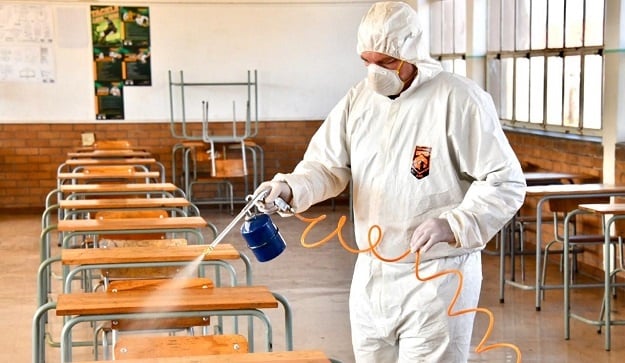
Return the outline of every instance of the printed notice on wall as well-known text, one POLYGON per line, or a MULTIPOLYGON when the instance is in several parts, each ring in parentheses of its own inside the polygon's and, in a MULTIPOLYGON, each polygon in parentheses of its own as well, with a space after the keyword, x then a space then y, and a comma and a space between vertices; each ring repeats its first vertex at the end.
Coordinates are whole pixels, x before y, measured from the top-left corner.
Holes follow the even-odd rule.
POLYGON ((55 82, 55 66, 53 21, 51 6, 33 4, 0 4, 0 82, 28 82, 51 83, 55 82))

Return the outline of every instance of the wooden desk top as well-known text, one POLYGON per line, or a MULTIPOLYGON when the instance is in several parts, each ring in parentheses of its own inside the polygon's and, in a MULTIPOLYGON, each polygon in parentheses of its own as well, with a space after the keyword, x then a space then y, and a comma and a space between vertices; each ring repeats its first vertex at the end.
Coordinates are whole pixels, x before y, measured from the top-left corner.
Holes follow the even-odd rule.
POLYGON ((597 194, 602 193, 607 195, 611 193, 625 193, 625 185, 599 184, 552 184, 548 185, 542 185, 528 186, 526 189, 526 195, 529 196, 540 197, 548 195, 556 196, 559 195, 569 195, 582 196, 592 194, 597 194))
POLYGON ((161 312, 208 311, 217 310, 277 308, 278 302, 269 289, 265 286, 237 286, 235 287, 218 287, 206 289, 176 289, 173 293, 165 294, 158 294, 153 291, 145 290, 130 290, 118 292, 90 293, 79 293, 59 294, 57 302, 56 316, 87 315, 118 314, 161 312))
MULTIPOLYGON (((127 363, 260 363, 330 363, 329 359, 322 351, 307 350, 305 351, 265 352, 260 352, 236 354, 223 354, 203 356, 178 357, 139 359, 135 359, 123 360, 127 363)), ((81 362, 84 363, 112 363, 120 361, 99 361, 97 362, 81 362)))
POLYGON ((143 171, 123 172, 119 172, 98 173, 80 172, 62 172, 57 174, 57 179, 62 180, 66 180, 75 179, 79 180, 100 179, 111 179, 116 178, 131 179, 154 178, 160 178, 160 172, 154 171, 149 171, 147 172, 143 171))
POLYGON ((65 185, 59 186, 59 190, 64 193, 79 193, 100 192, 104 193, 109 192, 160 192, 158 191, 171 192, 179 189, 175 184, 171 183, 130 183, 126 184, 116 183, 105 183, 103 184, 87 184, 65 185))
POLYGON ((68 158, 102 158, 125 157, 150 157, 151 153, 147 151, 136 150, 128 149, 111 149, 109 150, 95 150, 91 151, 71 152, 67 154, 68 158))
POLYGON ((562 184, 563 182, 570 183, 582 183, 595 182, 599 179, 590 175, 571 173, 552 172, 544 171, 538 171, 534 172, 524 172, 525 179, 528 185, 562 184))
POLYGON ((118 198, 96 199, 60 200, 59 203, 60 208, 77 210, 117 208, 144 208, 185 207, 191 204, 189 200, 179 197, 174 198, 118 198))
POLYGON ((104 165, 132 165, 153 164, 157 162, 155 158, 145 157, 147 158, 111 158, 109 159, 87 158, 67 159, 64 163, 69 166, 81 166, 104 165))
MULTIPOLYGON (((182 246, 171 246, 154 248, 146 247, 93 248, 85 249, 62 249, 61 254, 62 264, 67 265, 112 264, 130 263, 139 262, 167 262, 192 261, 199 257, 208 245, 184 245, 182 246)), ((240 252, 231 245, 222 243, 217 245, 213 251, 208 255, 204 256, 203 260, 232 260, 240 258, 240 252)))
POLYGON ((595 213, 602 214, 610 214, 621 215, 625 214, 625 203, 604 203, 600 204, 580 204, 579 207, 580 209, 595 213))
POLYGON ((65 232, 113 231, 136 230, 171 229, 196 228, 206 227, 207 223, 205 219, 201 217, 173 217, 171 218, 138 218, 110 219, 98 220, 96 219, 60 220, 57 225, 58 231, 65 232))

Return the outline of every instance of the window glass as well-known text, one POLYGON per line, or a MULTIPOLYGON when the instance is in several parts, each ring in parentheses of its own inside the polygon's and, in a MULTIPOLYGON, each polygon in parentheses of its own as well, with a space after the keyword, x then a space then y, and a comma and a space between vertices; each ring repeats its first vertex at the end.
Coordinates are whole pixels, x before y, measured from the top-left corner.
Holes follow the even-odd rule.
POLYGON ((564 58, 564 91, 563 95, 564 99, 563 108, 564 126, 575 127, 579 127, 580 80, 581 70, 580 55, 568 56, 564 58))
POLYGON ((601 117, 603 94, 603 44, 605 0, 488 0, 487 90, 495 101, 502 123, 513 126, 569 133, 599 135, 602 125, 601 117))
POLYGON ((584 58, 584 70, 583 117, 583 128, 601 129, 602 125, 602 88, 603 60, 600 55, 586 55, 584 58))
POLYGON ((495 58, 488 59, 487 68, 487 90, 492 98, 499 115, 502 116, 501 99, 501 74, 500 69, 501 65, 500 60, 495 58))
POLYGON ((513 108, 514 102, 513 95, 514 67, 513 58, 505 58, 501 60, 502 83, 501 88, 502 92, 501 105, 501 112, 500 116, 504 119, 511 120, 513 119, 513 108))
POLYGON ((488 37, 487 42, 487 47, 488 51, 498 51, 501 49, 500 42, 501 27, 500 26, 500 0, 488 0, 488 11, 487 34, 488 37))
POLYGON ((593 1, 587 0, 586 3, 585 29, 584 38, 585 38, 584 45, 587 46, 599 46, 603 45, 604 21, 604 1, 593 1))
POLYGON ((453 45, 454 47, 454 22, 453 1, 450 0, 441 2, 442 8, 442 52, 444 54, 450 54, 454 52, 453 45))
POLYGON ((501 50, 508 51, 514 50, 515 33, 515 29, 513 25, 515 21, 515 0, 502 0, 501 31, 501 50))
POLYGON ((547 103, 548 107, 546 109, 546 122, 550 125, 562 125, 562 94, 563 90, 562 85, 562 76, 563 66, 561 57, 547 57, 547 71, 546 75, 547 81, 547 103))
POLYGON ((547 10, 547 1, 533 1, 531 4, 531 49, 542 49, 546 48, 546 38, 547 30, 546 32, 547 10))
POLYGON ((454 28, 454 53, 466 53, 466 13, 465 0, 454 0, 453 4, 454 16, 453 20, 454 28))
POLYGON ((466 77, 466 61, 463 59, 454 59, 454 73, 461 75, 466 77))
POLYGON ((437 1, 430 4, 430 52, 433 54, 441 54, 442 35, 441 12, 441 2, 437 1))
POLYGON ((546 3, 548 3, 548 22, 547 20, 548 28, 547 36, 548 42, 548 48, 562 48, 564 43, 563 44, 564 31, 563 33, 564 25, 564 0, 550 0, 546 3))
POLYGON ((516 50, 525 50, 529 49, 530 45, 530 0, 517 0, 516 15, 516 50))
POLYGON ((525 58, 516 58, 515 62, 516 64, 515 72, 516 76, 515 89, 515 120, 528 122, 529 120, 529 59, 525 58))
POLYGON ((565 47, 578 47, 582 45, 583 23, 584 12, 581 10, 584 9, 584 0, 567 0, 565 14, 566 18, 565 23, 565 47))
POLYGON ((544 85, 544 62, 545 58, 541 56, 530 58, 530 61, 530 114, 530 122, 535 123, 543 123, 544 85))

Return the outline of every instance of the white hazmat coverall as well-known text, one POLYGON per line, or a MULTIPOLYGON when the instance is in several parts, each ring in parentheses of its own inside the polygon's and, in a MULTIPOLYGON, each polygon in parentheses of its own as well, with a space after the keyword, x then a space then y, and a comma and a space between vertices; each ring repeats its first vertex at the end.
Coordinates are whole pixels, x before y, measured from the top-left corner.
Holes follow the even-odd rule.
MULTIPOLYGON (((416 65, 419 73, 410 86, 394 99, 375 93, 364 80, 354 86, 334 108, 313 137, 303 159, 290 174, 276 174, 274 180, 287 182, 292 191, 291 206, 298 212, 304 211, 314 204, 337 195, 352 181, 355 236, 359 249, 369 248, 368 235, 370 226, 379 225, 384 236, 377 250, 383 257, 393 258, 408 250, 413 231, 427 218, 446 218, 455 236, 456 244, 437 243, 424 254, 419 269, 423 277, 445 269, 460 269, 464 276, 464 288, 454 310, 477 307, 482 280, 480 252, 521 206, 525 192, 525 181, 520 165, 503 132, 490 96, 470 80, 441 70, 440 65, 427 57, 420 40, 421 30, 413 10, 404 3, 377 3, 363 20, 359 29, 358 53, 365 51, 380 52, 416 65), (406 40, 406 28, 416 39, 406 40)), ((456 289, 457 279, 452 274, 422 283, 415 278, 414 253, 397 263, 384 263, 368 253, 361 253, 356 262, 350 294, 350 314, 354 352, 358 363, 421 362, 461 363, 467 361, 473 322, 473 313, 450 318, 446 311, 456 289)))

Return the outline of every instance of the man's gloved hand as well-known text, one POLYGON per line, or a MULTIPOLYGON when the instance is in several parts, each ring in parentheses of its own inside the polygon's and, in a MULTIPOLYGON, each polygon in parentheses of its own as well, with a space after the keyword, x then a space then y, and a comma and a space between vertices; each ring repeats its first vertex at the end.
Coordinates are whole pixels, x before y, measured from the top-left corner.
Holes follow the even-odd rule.
POLYGON ((279 208, 275 205, 275 201, 278 197, 288 203, 292 200, 292 193, 291 189, 286 182, 280 181, 266 181, 259 185, 254 194, 255 196, 264 191, 268 191, 268 193, 263 200, 259 200, 256 205, 260 212, 267 214, 272 214, 278 212, 279 208))
POLYGON ((417 251, 424 253, 428 251, 433 245, 440 242, 451 243, 455 243, 455 237, 446 219, 436 218, 431 218, 426 220, 416 228, 412 235, 410 243, 410 250, 413 254, 417 251))

